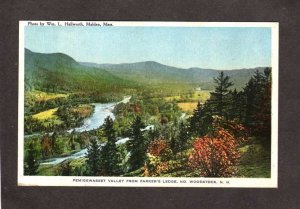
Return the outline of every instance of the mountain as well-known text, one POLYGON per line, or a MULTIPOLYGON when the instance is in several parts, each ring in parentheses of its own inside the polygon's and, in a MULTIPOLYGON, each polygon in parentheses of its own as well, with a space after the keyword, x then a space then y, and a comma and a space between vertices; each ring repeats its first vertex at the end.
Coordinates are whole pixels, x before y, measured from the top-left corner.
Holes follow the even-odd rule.
POLYGON ((97 67, 105 69, 109 72, 113 74, 129 80, 139 81, 139 82, 147 84, 153 84, 174 83, 178 82, 185 83, 193 83, 194 81, 190 74, 185 72, 188 70, 184 69, 178 68, 165 65, 152 61, 148 61, 146 62, 128 63, 112 65, 114 64, 103 64, 81 63, 85 65, 97 67))
MULTIPOLYGON (((68 92, 88 92, 111 93, 123 93, 133 89, 150 87, 154 86, 164 91, 174 87, 181 88, 185 86, 199 86, 203 89, 213 89, 214 85, 213 78, 218 76, 220 70, 193 68, 184 69, 165 65, 152 61, 132 63, 112 64, 79 63, 69 56, 62 53, 52 53, 50 54, 36 53, 25 48, 25 89, 30 90, 37 89, 37 90, 57 92, 61 91, 68 92)), ((235 85, 234 87, 239 89, 243 87, 256 70, 263 71, 264 68, 255 68, 251 69, 241 69, 224 71, 229 76, 235 85)))
POLYGON ((80 91, 90 91, 109 92, 122 91, 122 89, 131 88, 135 87, 135 82, 129 82, 103 69, 92 67, 84 66, 74 60, 74 59, 67 55, 62 53, 56 53, 46 54, 33 52, 25 48, 25 89, 28 90, 36 89, 46 91, 65 91, 69 92, 80 91))
MULTIPOLYGON (((113 74, 120 77, 124 78, 128 80, 134 81, 146 84, 156 84, 177 83, 181 83, 198 84, 207 88, 213 88, 213 78, 218 76, 221 70, 208 69, 198 68, 178 68, 161 64, 153 61, 149 61, 145 62, 130 63, 116 64, 105 64, 85 63, 81 63, 82 65, 104 69, 113 74)), ((241 88, 245 85, 256 70, 263 72, 264 67, 259 67, 257 68, 245 69, 227 70, 223 72, 232 78, 231 79, 235 85, 236 88, 241 88)))

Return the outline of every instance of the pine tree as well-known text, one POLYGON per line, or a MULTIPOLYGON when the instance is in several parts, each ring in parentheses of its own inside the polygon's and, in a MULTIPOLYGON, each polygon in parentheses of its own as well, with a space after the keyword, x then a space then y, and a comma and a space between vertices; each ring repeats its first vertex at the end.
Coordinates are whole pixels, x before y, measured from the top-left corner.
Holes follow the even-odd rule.
POLYGON ((194 111, 192 116, 190 120, 190 128, 192 133, 194 133, 194 135, 198 136, 202 135, 202 128, 203 120, 204 116, 203 107, 200 103, 199 101, 196 108, 194 111))
POLYGON ((262 77, 261 92, 260 90, 261 94, 259 96, 257 103, 257 110, 254 114, 254 118, 256 122, 254 129, 255 134, 260 136, 271 137, 271 68, 266 68, 262 77))
POLYGON ((212 120, 213 112, 212 114, 212 109, 208 104, 208 103, 203 104, 203 105, 198 102, 198 104, 191 118, 190 119, 190 126, 189 128, 190 134, 197 137, 206 135, 210 129, 211 128, 212 120))
POLYGON ((254 131, 255 127, 260 123, 257 117, 257 113, 260 112, 261 107, 263 98, 265 93, 265 88, 266 82, 264 76, 257 70, 253 76, 251 78, 244 89, 245 101, 245 126, 249 128, 250 130, 254 131))
POLYGON ((226 119, 232 120, 237 119, 240 121, 242 121, 244 117, 244 97, 243 92, 238 92, 235 88, 234 90, 229 92, 228 97, 228 118, 226 119))
POLYGON ((225 76, 224 72, 222 71, 217 78, 214 78, 214 80, 217 85, 215 88, 215 91, 211 93, 211 99, 208 101, 212 109, 214 114, 219 116, 222 117, 227 117, 227 110, 229 101, 228 100, 229 86, 230 88, 233 84, 230 80, 229 76, 225 76))
POLYGON ((136 117, 130 128, 130 136, 131 140, 127 142, 127 149, 129 153, 130 151, 130 157, 128 161, 130 166, 130 171, 135 170, 143 166, 146 158, 146 153, 147 145, 146 140, 142 133, 141 129, 145 128, 144 124, 141 120, 140 116, 136 116, 136 117))
POLYGON ((25 175, 35 175, 37 174, 37 170, 39 166, 39 163, 37 159, 37 152, 34 147, 34 145, 35 144, 31 143, 29 145, 29 150, 27 151, 27 155, 25 156, 25 160, 24 169, 25 175))
POLYGON ((68 141, 71 150, 75 150, 76 146, 75 148, 75 141, 77 137, 75 129, 71 132, 71 134, 69 139, 69 143, 68 141))
POLYGON ((179 148, 181 157, 181 161, 183 161, 183 151, 186 149, 187 145, 187 144, 189 137, 188 127, 182 122, 180 122, 179 127, 179 136, 178 134, 179 148))
POLYGON ((104 135, 107 139, 107 143, 102 147, 101 152, 101 164, 103 168, 102 171, 103 175, 107 175, 112 176, 117 175, 119 174, 121 169, 120 166, 121 161, 120 158, 116 144, 115 145, 116 140, 115 131, 113 125, 113 120, 108 116, 105 120, 103 126, 104 135))
POLYGON ((96 137, 92 137, 90 141, 90 144, 88 148, 87 155, 87 162, 86 160, 87 168, 87 174, 93 176, 97 176, 95 175, 99 174, 100 168, 100 159, 101 155, 100 151, 100 147, 98 144, 97 139, 96 137))

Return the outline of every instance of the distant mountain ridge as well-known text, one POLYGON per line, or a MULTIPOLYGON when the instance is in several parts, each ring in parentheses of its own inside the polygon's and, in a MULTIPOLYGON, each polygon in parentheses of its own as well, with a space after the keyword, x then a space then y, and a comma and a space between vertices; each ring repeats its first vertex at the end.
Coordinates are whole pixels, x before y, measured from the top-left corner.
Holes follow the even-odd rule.
MULTIPOLYGON (((218 76, 218 74, 223 70, 206 69, 194 67, 195 68, 180 68, 164 65, 157 62, 151 61, 147 61, 145 62, 128 63, 116 64, 103 64, 89 63, 81 62, 82 65, 96 67, 104 69, 113 74, 119 76, 128 80, 137 80, 142 83, 149 84, 149 83, 154 84, 167 83, 165 82, 174 83, 178 82, 187 83, 209 83, 213 82, 213 78, 218 76)), ((266 68, 264 67, 256 67, 258 68, 228 70, 224 71, 226 75, 230 76, 232 81, 239 87, 243 86, 250 78, 254 73, 257 70, 261 72, 266 68)))
MULTIPOLYGON (((61 53, 49 53, 51 54, 37 53, 25 49, 25 89, 35 89, 47 91, 65 91, 69 92, 80 91, 97 91, 110 93, 111 92, 122 92, 127 89, 132 89, 165 85, 163 84, 198 86, 202 88, 212 90, 214 86, 213 78, 218 76, 220 70, 196 68, 191 68, 185 69, 164 65, 154 61, 139 62, 135 63, 111 64, 98 64, 94 63, 78 62, 68 55, 61 53)), ((263 71, 265 67, 224 71, 231 79, 234 83, 236 88, 242 88, 249 80, 256 70, 263 71)))

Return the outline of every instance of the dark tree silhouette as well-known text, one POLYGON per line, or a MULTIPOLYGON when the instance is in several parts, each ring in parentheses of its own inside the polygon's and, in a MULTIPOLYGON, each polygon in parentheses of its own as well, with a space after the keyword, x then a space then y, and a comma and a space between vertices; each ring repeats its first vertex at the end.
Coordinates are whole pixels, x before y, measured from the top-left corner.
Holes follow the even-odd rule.
POLYGON ((98 144, 97 138, 96 137, 92 137, 90 141, 90 145, 89 145, 86 157, 87 157, 86 166, 87 164, 87 174, 92 176, 96 176, 99 173, 100 169, 100 159, 101 155, 100 151, 100 147, 98 144))
POLYGON ((130 136, 131 140, 127 142, 127 149, 129 153, 130 151, 130 156, 129 160, 130 170, 135 170, 143 166, 146 158, 146 154, 147 146, 146 140, 142 133, 141 129, 145 128, 144 124, 141 120, 140 116, 136 116, 136 117, 130 128, 130 136))
POLYGON ((115 143, 116 141, 115 131, 113 125, 113 119, 108 116, 105 120, 103 126, 104 135, 107 139, 107 143, 102 147, 101 152, 101 163, 102 169, 101 171, 103 175, 107 175, 112 176, 117 175, 120 173, 121 169, 120 164, 121 162, 117 147, 115 143))
POLYGON ((209 101, 208 101, 212 109, 214 114, 223 117, 227 117, 227 111, 229 100, 228 102, 229 86, 230 88, 233 84, 230 80, 229 76, 226 76, 222 70, 217 78, 214 78, 214 80, 217 85, 215 88, 215 91, 211 93, 211 97, 209 101))

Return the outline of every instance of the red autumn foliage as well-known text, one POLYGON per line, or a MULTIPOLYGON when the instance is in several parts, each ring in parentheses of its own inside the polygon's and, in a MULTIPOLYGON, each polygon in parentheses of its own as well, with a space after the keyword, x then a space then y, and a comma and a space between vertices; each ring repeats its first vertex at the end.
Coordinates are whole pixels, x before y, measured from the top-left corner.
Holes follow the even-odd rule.
POLYGON ((227 121, 223 124, 223 128, 227 130, 232 134, 239 144, 247 140, 248 135, 248 131, 243 125, 239 123, 235 120, 231 120, 233 121, 227 121))
POLYGON ((158 156, 162 155, 164 151, 168 148, 168 145, 165 140, 161 139, 157 139, 157 140, 152 141, 149 145, 147 152, 152 155, 154 156, 158 156))
POLYGON ((240 154, 237 148, 239 144, 239 140, 236 139, 233 134, 223 128, 219 128, 211 137, 207 135, 203 137, 196 139, 193 145, 193 151, 189 157, 189 164, 192 169, 199 170, 201 175, 207 177, 224 177, 235 176, 236 172, 233 166, 235 165, 240 157, 240 154))
POLYGON ((165 140, 161 139, 156 139, 149 144, 147 152, 147 159, 145 165, 144 176, 158 176, 163 173, 167 172, 169 168, 169 163, 168 161, 171 154, 171 151, 168 144, 165 140))

